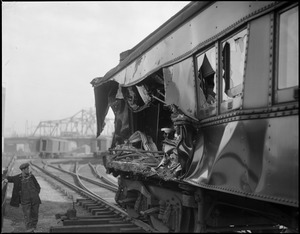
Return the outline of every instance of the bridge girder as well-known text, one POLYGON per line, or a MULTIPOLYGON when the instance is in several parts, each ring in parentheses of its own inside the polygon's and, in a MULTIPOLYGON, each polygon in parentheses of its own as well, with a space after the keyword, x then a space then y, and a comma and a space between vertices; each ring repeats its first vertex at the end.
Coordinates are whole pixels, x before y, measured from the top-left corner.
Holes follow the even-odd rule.
MULTIPOLYGON (((63 137, 81 137, 85 136, 86 137, 90 136, 95 137, 96 135, 96 114, 95 109, 91 108, 88 110, 83 109, 78 112, 72 116, 64 119, 56 120, 41 121, 38 125, 33 133, 33 137, 38 135, 40 136, 63 137)), ((112 124, 112 121, 107 120, 107 124, 112 124)))

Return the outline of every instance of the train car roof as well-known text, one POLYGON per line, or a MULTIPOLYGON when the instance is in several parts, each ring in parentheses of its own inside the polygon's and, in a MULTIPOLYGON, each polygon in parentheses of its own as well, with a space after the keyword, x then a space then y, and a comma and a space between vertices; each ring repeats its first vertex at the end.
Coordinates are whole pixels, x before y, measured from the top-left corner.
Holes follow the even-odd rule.
POLYGON ((92 80, 91 83, 94 87, 96 87, 109 80, 116 74, 142 55, 144 53, 173 31, 202 10, 203 10, 208 6, 214 3, 216 1, 193 1, 187 5, 163 24, 134 47, 130 50, 126 51, 129 55, 115 67, 107 72, 103 77, 99 77, 92 80))

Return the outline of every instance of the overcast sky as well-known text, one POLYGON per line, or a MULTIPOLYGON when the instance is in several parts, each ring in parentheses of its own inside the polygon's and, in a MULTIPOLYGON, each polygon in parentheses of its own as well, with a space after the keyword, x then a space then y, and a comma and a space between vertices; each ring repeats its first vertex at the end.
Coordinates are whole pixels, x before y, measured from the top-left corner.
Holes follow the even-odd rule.
POLYGON ((81 110, 94 107, 94 94, 90 81, 96 77, 104 76, 106 72, 118 64, 120 53, 133 47, 189 3, 189 1, 141 2, 137 1, 119 2, 110 1, 90 2, 2 2, 2 83, 6 87, 5 110, 5 135, 7 136, 14 131, 24 135, 27 121, 29 128, 37 126, 40 121, 49 120, 57 120, 70 117, 81 110))

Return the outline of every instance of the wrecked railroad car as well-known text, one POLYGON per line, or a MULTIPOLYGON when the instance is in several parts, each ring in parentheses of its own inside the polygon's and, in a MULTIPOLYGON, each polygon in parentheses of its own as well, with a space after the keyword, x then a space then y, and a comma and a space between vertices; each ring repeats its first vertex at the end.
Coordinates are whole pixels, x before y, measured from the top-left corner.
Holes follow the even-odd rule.
POLYGON ((263 1, 213 2, 199 1, 190 3, 142 41, 133 48, 120 54, 120 63, 104 75, 90 81, 94 89, 97 120, 97 136, 101 134, 108 108, 112 108, 115 115, 115 130, 111 147, 103 156, 103 162, 108 172, 119 178, 119 189, 115 198, 117 203, 121 206, 134 218, 144 221, 160 232, 234 232, 238 231, 255 232, 298 232, 298 196, 299 129, 298 120, 299 34, 298 3, 283 1, 263 1))

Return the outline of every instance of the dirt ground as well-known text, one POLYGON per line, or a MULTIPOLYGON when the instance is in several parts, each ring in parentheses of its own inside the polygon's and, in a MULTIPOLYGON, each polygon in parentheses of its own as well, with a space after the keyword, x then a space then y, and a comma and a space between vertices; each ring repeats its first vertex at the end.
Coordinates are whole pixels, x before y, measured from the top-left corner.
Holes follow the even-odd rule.
MULTIPOLYGON (((64 214, 68 209, 73 207, 73 198, 76 202, 76 197, 72 198, 70 194, 66 194, 57 188, 42 177, 41 177, 37 171, 31 170, 36 177, 41 187, 40 197, 42 201, 39 210, 39 219, 36 232, 40 232, 49 233, 50 227, 53 226, 62 226, 62 222, 61 222, 55 218, 55 214, 64 214)), ((10 206, 9 203, 10 202, 13 185, 9 183, 7 193, 7 198, 4 218, 1 233, 21 233, 25 232, 25 227, 22 210, 21 206, 18 208, 10 206)), ((75 204, 75 208, 77 211, 77 216, 91 216, 92 214, 87 211, 82 207, 75 204)), ((12 174, 13 175, 20 173, 19 164, 24 162, 20 161, 15 167, 12 174)))

